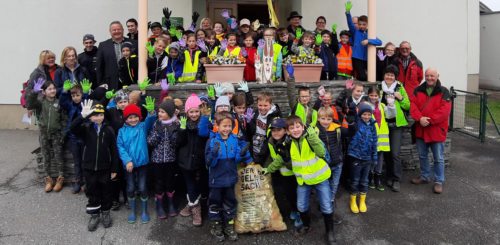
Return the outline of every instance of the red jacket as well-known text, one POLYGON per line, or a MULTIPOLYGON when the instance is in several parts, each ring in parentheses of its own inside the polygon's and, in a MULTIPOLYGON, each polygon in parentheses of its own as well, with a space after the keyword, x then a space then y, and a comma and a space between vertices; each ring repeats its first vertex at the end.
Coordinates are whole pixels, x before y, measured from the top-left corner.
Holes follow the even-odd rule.
POLYGON ((416 129, 415 134, 416 138, 423 139, 426 143, 439 142, 444 142, 446 139, 448 129, 450 110, 451 112, 451 95, 447 88, 441 86, 440 80, 438 80, 435 87, 430 96, 428 96, 426 91, 427 83, 425 82, 419 86, 414 91, 414 96, 411 97, 411 103, 410 110, 411 116, 415 121, 416 129), (430 124, 424 128, 419 121, 423 116, 431 118, 429 119, 430 124))
POLYGON ((406 70, 404 68, 401 58, 398 58, 396 62, 399 70, 399 74, 397 80, 401 82, 404 86, 406 91, 410 98, 411 98, 416 87, 418 87, 423 79, 423 70, 421 61, 412 53, 410 55, 410 61, 406 70))
POLYGON ((246 63, 246 65, 244 69, 244 80, 247 81, 256 81, 255 61, 255 60, 257 49, 253 47, 249 48, 245 48, 247 52, 246 63))

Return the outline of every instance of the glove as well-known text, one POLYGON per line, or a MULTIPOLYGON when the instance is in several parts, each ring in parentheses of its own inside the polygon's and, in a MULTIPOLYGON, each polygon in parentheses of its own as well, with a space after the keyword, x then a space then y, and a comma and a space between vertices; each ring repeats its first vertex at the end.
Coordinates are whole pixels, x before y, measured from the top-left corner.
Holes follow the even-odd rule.
POLYGON ((289 51, 288 52, 288 47, 284 46, 286 47, 283 47, 282 52, 282 56, 286 56, 287 55, 289 51))
POLYGON ((186 48, 186 43, 184 39, 181 38, 183 37, 181 37, 178 42, 179 46, 184 48, 185 46, 186 48))
POLYGON ((259 39, 258 44, 258 48, 263 49, 265 44, 265 41, 263 39, 259 39))
POLYGON ((387 56, 383 54, 385 53, 381 50, 380 49, 377 53, 377 57, 378 57, 380 61, 384 61, 386 57, 387 56))
POLYGON ((241 48, 241 56, 246 58, 248 56, 248 52, 247 52, 246 48, 241 48))
POLYGON ((208 98, 214 100, 215 98, 215 92, 214 85, 211 85, 207 87, 207 94, 208 98))
POLYGON ((92 109, 92 102, 89 98, 81 103, 82 108, 81 115, 84 118, 86 118, 96 109, 92 109))
POLYGON ((109 90, 111 91, 107 91, 105 94, 106 99, 109 99, 107 100, 114 98, 116 96, 116 92, 115 94, 114 90, 109 90))
POLYGON ((146 99, 146 104, 142 106, 150 113, 153 112, 155 109, 155 99, 150 96, 147 96, 146 99))
POLYGON ((234 18, 229 19, 231 20, 230 27, 232 30, 236 29, 238 24, 237 20, 234 18))
POLYGON ((227 44, 228 44, 226 39, 223 39, 221 42, 221 50, 225 50, 227 48, 227 44))
POLYGON ((349 0, 345 3, 345 7, 346 13, 350 13, 350 11, 352 8, 352 2, 349 0))
POLYGON ((198 12, 194 11, 196 12, 193 12, 192 17, 192 22, 195 23, 196 23, 199 17, 200 16, 198 12))
POLYGON ((337 25, 338 24, 333 24, 331 27, 333 35, 334 34, 338 33, 336 32, 337 26, 337 25))
MULTIPOLYGON (((169 85, 173 86, 174 84, 175 86, 176 81, 175 74, 173 73, 168 73, 167 76, 167 78, 169 85)), ((168 90, 168 87, 167 88, 168 90)))
POLYGON ((296 35, 296 39, 301 39, 302 35, 303 37, 303 32, 301 28, 297 28, 296 30, 295 37, 296 35))
POLYGON ((244 81, 241 81, 237 84, 241 87, 239 88, 237 89, 246 93, 249 92, 248 83, 244 81))
POLYGON ((186 129, 187 123, 187 118, 183 116, 181 116, 180 119, 180 129, 186 129))
POLYGON ((165 7, 163 9, 163 12, 165 19, 170 19, 170 17, 172 13, 171 9, 170 11, 169 8, 165 7))
POLYGON ((178 32, 176 28, 177 27, 171 26, 169 30, 170 35, 173 36, 177 36, 177 32, 178 32))
MULTIPOLYGON (((176 36, 175 34, 176 38, 180 41, 183 40, 185 42, 182 38, 183 33, 181 32, 183 31, 178 31, 180 30, 176 31, 176 36)), ((185 47, 185 44, 184 45, 185 47)))
POLYGON ((326 92, 324 87, 323 85, 318 88, 318 93, 320 97, 324 97, 324 96, 326 92))
POLYGON ((223 88, 221 83, 219 82, 215 84, 214 87, 216 94, 217 97, 219 97, 223 95, 225 90, 225 88, 223 88))
POLYGON ((306 130, 308 137, 310 136, 317 135, 317 133, 315 129, 313 128, 315 127, 309 126, 308 126, 306 130))
POLYGON ((42 78, 38 78, 35 82, 34 84, 33 91, 36 93, 40 92, 42 89, 42 87, 45 82, 46 81, 42 78))
POLYGON ((149 30, 150 28, 151 30, 151 21, 148 21, 147 25, 149 30))
POLYGON ((81 81, 82 91, 84 94, 88 94, 90 91, 90 89, 92 85, 88 79, 84 79, 81 81))
POLYGON ((67 81, 64 81, 63 87, 63 91, 66 92, 70 90, 73 86, 72 82, 69 80, 65 80, 67 81))
POLYGON ((148 54, 151 58, 153 56, 155 48, 154 47, 151 43, 152 42, 147 42, 146 44, 146 48, 148 52, 148 54))
POLYGON ((205 42, 203 40, 199 39, 198 41, 197 39, 197 45, 200 49, 201 51, 206 52, 207 52, 207 48, 205 42))
POLYGON ((207 104, 203 104, 201 107, 201 110, 200 111, 202 115, 210 117, 211 113, 211 109, 207 104))
POLYGON ((169 85, 167 82, 167 79, 161 79, 160 83, 162 91, 168 91, 169 85))
POLYGON ((253 118, 255 114, 252 108, 247 108, 246 112, 244 116, 245 119, 247 123, 250 123, 253 118))
POLYGON ((353 79, 349 79, 348 81, 347 79, 345 85, 346 89, 350 90, 354 88, 354 83, 353 79))
POLYGON ((138 86, 141 91, 145 91, 148 86, 150 86, 150 80, 149 78, 145 78, 143 81, 138 84, 138 86))
POLYGON ((321 34, 317 34, 315 37, 315 44, 319 46, 319 44, 320 46, 322 42, 322 38, 321 34))
POLYGON ((265 175, 269 174, 270 172, 269 173, 268 168, 262 168, 262 173, 265 175))
POLYGON ((226 9, 225 9, 221 12, 221 16, 225 19, 229 19, 230 18, 229 11, 226 9))
POLYGON ((292 64, 287 64, 286 69, 286 70, 290 77, 294 77, 294 69, 292 64))

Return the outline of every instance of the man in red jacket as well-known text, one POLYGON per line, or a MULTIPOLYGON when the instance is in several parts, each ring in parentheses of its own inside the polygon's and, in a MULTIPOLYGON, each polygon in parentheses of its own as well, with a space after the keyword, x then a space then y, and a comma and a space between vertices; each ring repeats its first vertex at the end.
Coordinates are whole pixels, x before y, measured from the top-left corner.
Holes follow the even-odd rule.
POLYGON ((433 191, 439 195, 442 191, 445 178, 444 173, 444 143, 447 137, 448 125, 448 121, 451 109, 451 95, 447 88, 444 87, 439 80, 439 75, 436 69, 428 68, 425 73, 425 82, 423 83, 414 90, 414 96, 410 97, 411 101, 410 114, 415 120, 415 132, 417 148, 419 153, 421 175, 411 180, 412 184, 425 184, 431 182, 431 176, 428 158, 428 149, 430 148, 433 154, 434 160, 434 183, 433 191))
POLYGON ((411 51, 411 44, 407 41, 403 41, 400 45, 399 50, 399 54, 395 60, 395 64, 398 68, 400 72, 397 80, 401 82, 404 86, 406 91, 410 98, 413 96, 413 92, 416 87, 418 87, 423 78, 423 67, 421 62, 411 51))

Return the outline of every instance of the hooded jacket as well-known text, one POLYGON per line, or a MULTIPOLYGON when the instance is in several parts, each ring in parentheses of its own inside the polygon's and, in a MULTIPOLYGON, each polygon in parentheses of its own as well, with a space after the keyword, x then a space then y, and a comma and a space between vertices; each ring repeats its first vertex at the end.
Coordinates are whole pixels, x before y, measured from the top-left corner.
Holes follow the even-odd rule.
POLYGON ((97 83, 97 70, 96 66, 97 62, 97 57, 98 47, 94 46, 91 51, 86 51, 86 50, 78 55, 78 63, 83 67, 85 67, 89 75, 88 79, 93 83, 97 83))
POLYGON ((368 44, 376 46, 378 46, 382 45, 382 41, 381 40, 377 38, 373 39, 368 39, 368 30, 362 31, 358 29, 356 29, 352 20, 351 14, 348 12, 346 15, 348 26, 350 31, 353 38, 353 49, 352 58, 355 58, 360 60, 367 61, 367 46, 363 46, 361 43, 362 41, 367 39, 368 40, 368 44))
POLYGON ((147 140, 148 133, 151 127, 157 118, 157 116, 148 114, 147 118, 144 122, 140 122, 135 126, 131 126, 125 123, 122 128, 119 129, 117 144, 120 157, 122 161, 124 168, 128 162, 132 162, 134 168, 149 164, 149 158, 147 140))
POLYGON ((208 137, 203 137, 199 136, 198 131, 198 122, 193 122, 188 119, 187 125, 186 129, 179 129, 177 137, 178 161, 177 159, 178 164, 182 169, 190 171, 201 169, 205 167, 205 148, 208 137))
POLYGON ((377 162, 378 158, 377 153, 377 146, 378 138, 375 125, 376 122, 372 117, 368 123, 364 122, 360 117, 356 123, 355 127, 350 127, 349 131, 352 136, 353 135, 348 147, 348 155, 357 159, 365 161, 377 162))
POLYGON ((152 149, 151 162, 156 163, 171 163, 175 162, 176 158, 176 144, 178 136, 179 124, 176 120, 168 124, 164 124, 160 121, 157 120, 150 131, 148 136, 147 141, 149 145, 152 149))
POLYGON ((64 82, 67 80, 71 81, 73 83, 81 82, 84 79, 88 79, 89 75, 87 71, 84 67, 77 63, 73 71, 71 71, 68 67, 64 66, 57 70, 55 74, 54 81, 56 85, 57 90, 57 94, 59 97, 62 91, 64 82))

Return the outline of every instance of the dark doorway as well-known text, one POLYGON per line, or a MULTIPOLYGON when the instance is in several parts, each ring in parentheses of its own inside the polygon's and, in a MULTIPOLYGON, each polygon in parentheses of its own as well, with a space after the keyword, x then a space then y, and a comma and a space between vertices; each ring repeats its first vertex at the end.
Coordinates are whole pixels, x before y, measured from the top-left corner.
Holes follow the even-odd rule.
POLYGON ((266 4, 238 4, 237 7, 238 19, 240 20, 244 18, 248 19, 252 22, 258 19, 261 24, 265 24, 268 25, 269 23, 269 15, 268 8, 266 4))

